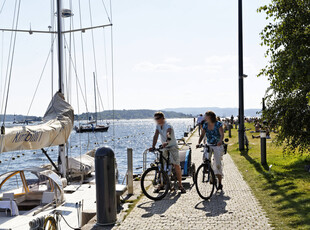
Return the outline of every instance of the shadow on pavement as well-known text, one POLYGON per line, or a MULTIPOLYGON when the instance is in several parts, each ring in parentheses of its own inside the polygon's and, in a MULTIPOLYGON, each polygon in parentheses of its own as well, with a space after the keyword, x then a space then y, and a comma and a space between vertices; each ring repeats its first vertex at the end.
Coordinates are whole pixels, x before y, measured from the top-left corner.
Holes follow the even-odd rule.
POLYGON ((164 199, 157 201, 151 201, 145 202, 137 206, 137 208, 143 209, 148 213, 143 214, 142 216, 143 218, 147 218, 152 217, 152 216, 158 214, 156 215, 164 216, 164 214, 173 204, 177 202, 181 195, 179 192, 174 192, 172 193, 168 193, 168 194, 164 199))
POLYGON ((209 217, 214 217, 228 212, 226 209, 227 202, 225 201, 230 200, 230 196, 226 196, 222 193, 219 194, 216 194, 212 196, 210 200, 201 201, 195 205, 195 209, 200 210, 206 212, 206 216, 209 217))

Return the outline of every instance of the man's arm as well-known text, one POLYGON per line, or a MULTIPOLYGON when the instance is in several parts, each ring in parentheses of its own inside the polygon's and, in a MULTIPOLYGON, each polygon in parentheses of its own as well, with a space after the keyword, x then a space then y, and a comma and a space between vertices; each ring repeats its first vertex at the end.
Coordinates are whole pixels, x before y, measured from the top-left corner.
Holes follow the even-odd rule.
POLYGON ((173 129, 169 128, 167 130, 167 141, 169 141, 171 140, 171 137, 172 130, 173 129), (170 139, 170 140, 169 140, 169 139, 170 139))
POLYGON ((153 139, 152 149, 153 148, 154 149, 157 143, 159 135, 159 131, 156 129, 153 139))
POLYGON ((166 141, 164 144, 163 142, 163 146, 164 148, 168 146, 170 141, 171 141, 171 138, 172 128, 168 128, 167 131, 166 135, 167 137, 166 141))

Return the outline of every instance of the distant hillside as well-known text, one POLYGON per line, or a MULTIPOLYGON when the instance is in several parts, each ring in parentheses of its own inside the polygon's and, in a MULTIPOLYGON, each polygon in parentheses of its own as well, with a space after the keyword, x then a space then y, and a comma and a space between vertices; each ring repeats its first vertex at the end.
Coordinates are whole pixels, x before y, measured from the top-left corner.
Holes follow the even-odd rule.
MULTIPOLYGON (((238 116, 238 108, 229 108, 207 107, 202 107, 200 108, 168 108, 163 110, 167 118, 190 118, 197 115, 201 113, 205 113, 206 111, 211 110, 215 112, 219 116, 226 117, 230 117, 231 115, 238 116)), ((159 110, 150 110, 143 109, 139 110, 115 110, 115 119, 144 119, 153 118, 154 113, 159 110)), ((31 116, 17 115, 13 115, 9 114, 5 117, 7 122, 14 122, 14 118, 16 122, 24 122, 25 120, 30 121, 41 121, 42 117, 31 116)), ((113 110, 106 110, 108 111, 98 112, 98 119, 108 119, 108 120, 113 118, 113 110)), ((245 116, 258 116, 261 115, 256 113, 261 111, 260 109, 245 109, 245 116)), ((75 119, 84 120, 88 120, 88 115, 85 113, 79 115, 75 115, 75 119)), ((95 113, 89 113, 89 116, 95 117, 95 113)), ((0 115, 0 120, 3 120, 3 115, 0 115)))
MULTIPOLYGON (((12 121, 20 122, 24 122, 25 120, 30 121, 41 121, 42 119, 42 117, 32 116, 16 115, 7 114, 6 117, 6 121, 9 122, 14 122, 12 121)), ((0 119, 2 122, 3 118, 3 115, 0 115, 0 119)))
MULTIPOLYGON (((181 113, 190 114, 191 114, 194 116, 195 116, 201 113, 203 114, 207 111, 209 110, 213 111, 219 116, 224 117, 228 117, 232 115, 237 116, 238 114, 238 108, 227 108, 209 107, 202 107, 198 108, 168 108, 163 110, 166 111, 173 111, 181 113)), ((250 116, 250 117, 254 116, 258 116, 261 114, 256 114, 262 110, 260 109, 246 109, 245 112, 245 116, 250 116)))
MULTIPOLYGON (((154 113, 158 110, 115 110, 114 115, 115 113, 115 119, 142 119, 153 118, 154 113)), ((171 111, 165 111, 165 116, 168 118, 188 118, 192 117, 191 115, 187 115, 183 113, 171 111)), ((111 110, 106 110, 108 111, 99 112, 98 115, 98 119, 113 119, 113 111, 111 110)), ((89 113, 87 116, 87 113, 84 113, 80 115, 75 115, 75 119, 83 120, 87 120, 88 119, 88 115, 94 117, 95 117, 95 113, 89 113)))

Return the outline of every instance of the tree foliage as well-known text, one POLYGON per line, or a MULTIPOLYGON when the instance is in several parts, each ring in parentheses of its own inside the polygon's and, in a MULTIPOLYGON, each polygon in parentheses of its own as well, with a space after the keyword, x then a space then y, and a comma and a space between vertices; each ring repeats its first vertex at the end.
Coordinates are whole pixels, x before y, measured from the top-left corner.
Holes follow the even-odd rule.
POLYGON ((269 22, 261 33, 262 44, 268 47, 266 54, 269 60, 268 65, 263 69, 259 75, 267 76, 270 82, 270 87, 266 92, 265 98, 267 109, 263 112, 263 116, 274 126, 278 129, 277 143, 281 144, 285 143, 285 150, 291 152, 301 152, 299 153, 309 152, 310 142, 310 0, 272 0, 270 4, 259 8, 258 11, 266 13, 266 18, 269 22))

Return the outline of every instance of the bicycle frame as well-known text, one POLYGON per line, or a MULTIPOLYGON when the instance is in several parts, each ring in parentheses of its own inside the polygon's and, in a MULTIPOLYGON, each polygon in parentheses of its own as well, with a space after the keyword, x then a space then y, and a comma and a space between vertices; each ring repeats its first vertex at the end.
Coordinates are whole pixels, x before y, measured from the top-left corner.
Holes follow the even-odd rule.
MULTIPOLYGON (((158 158, 160 159, 156 159, 160 162, 157 162, 157 165, 159 169, 159 171, 165 171, 168 175, 169 176, 171 175, 172 171, 172 164, 170 162, 170 154, 168 150, 168 158, 165 158, 163 155, 163 151, 160 149, 155 150, 159 153, 159 157, 158 158)), ((155 161, 156 163, 156 160, 155 161)))
MULTIPOLYGON (((172 170, 172 166, 170 170, 169 167, 173 165, 170 162, 170 154, 168 150, 168 158, 165 158, 163 155, 163 150, 162 148, 158 148, 154 150, 154 154, 156 155, 156 159, 155 160, 151 165, 152 166, 157 166, 159 169, 160 172, 163 169, 167 174, 172 170)), ((150 151, 148 149, 143 152, 143 173, 147 168, 147 155, 150 151)))

